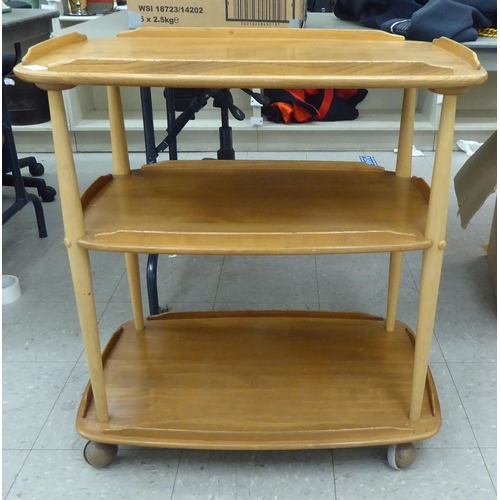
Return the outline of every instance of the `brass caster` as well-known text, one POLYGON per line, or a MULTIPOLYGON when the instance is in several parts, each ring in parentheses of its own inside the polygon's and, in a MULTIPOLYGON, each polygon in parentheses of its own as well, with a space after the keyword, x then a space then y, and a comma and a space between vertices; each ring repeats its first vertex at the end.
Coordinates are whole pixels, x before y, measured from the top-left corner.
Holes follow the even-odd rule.
POLYGON ((389 465, 397 470, 405 469, 411 466, 414 462, 416 458, 417 453, 415 445, 412 443, 401 443, 403 444, 390 445, 388 448, 388 452, 387 456, 389 465))
POLYGON ((85 459, 88 464, 95 468, 102 468, 107 466, 113 461, 117 454, 118 450, 118 446, 113 444, 108 444, 89 441, 85 446, 83 453, 85 459))

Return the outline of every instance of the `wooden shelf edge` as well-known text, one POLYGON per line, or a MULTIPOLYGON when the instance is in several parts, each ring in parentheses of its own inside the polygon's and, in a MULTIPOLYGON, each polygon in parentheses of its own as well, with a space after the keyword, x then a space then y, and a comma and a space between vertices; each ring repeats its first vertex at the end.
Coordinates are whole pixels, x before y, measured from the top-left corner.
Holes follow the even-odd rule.
MULTIPOLYGON (((124 324, 110 341, 105 360, 105 377, 109 382, 110 422, 97 423, 89 385, 82 399, 77 420, 77 432, 89 440, 108 443, 155 447, 234 450, 340 448, 394 444, 428 439, 437 433, 441 425, 441 415, 435 386, 429 369, 422 418, 414 423, 399 409, 394 416, 393 396, 400 398, 405 384, 392 391, 392 385, 401 384, 401 378, 410 379, 413 353, 413 334, 407 326, 397 321, 395 332, 385 333, 383 318, 363 314, 316 311, 213 311, 190 313, 170 313, 147 319, 145 332, 135 332, 132 322, 124 324), (361 391, 379 370, 383 373, 362 396, 352 392, 348 397, 340 383, 330 390, 324 379, 314 379, 324 369, 335 349, 342 352, 330 362, 334 367, 342 356, 347 356, 358 377, 356 388, 361 391), (256 400, 272 398, 280 412, 288 404, 299 405, 294 415, 284 414, 282 420, 273 414, 271 401, 257 406, 262 415, 250 414, 250 428, 238 427, 242 401, 248 395, 251 412, 256 400), (185 401, 173 402, 187 390, 189 400, 195 393, 204 394, 206 376, 216 383, 205 400, 192 402, 194 410, 192 422, 183 412, 186 408, 185 401), (276 359, 279 400, 267 388, 266 379, 276 367, 265 364, 274 349, 285 353, 276 359), (124 389, 138 377, 136 392, 147 379, 151 401, 130 394, 130 401, 136 402, 132 411, 124 389), (319 390, 327 400, 318 399, 313 421, 292 419, 310 410, 311 396, 319 390), (216 405, 225 400, 226 407, 204 425, 196 423, 212 405, 212 396, 216 405), (227 399, 232 390, 241 390, 246 393, 236 401, 227 399), (128 413, 120 414, 120 406, 141 416, 136 422, 128 413), (264 358, 264 375, 258 370, 260 358, 254 356, 258 351, 264 358), (130 367, 131 377, 127 382, 121 380, 125 366, 130 367), (366 362, 364 355, 378 360, 363 373, 366 362), (224 341, 234 335, 242 337, 229 347, 224 341), (377 395, 377 409, 370 403, 373 390, 377 395), (355 421, 342 419, 344 412, 349 415, 356 413, 355 421), (339 407, 327 399, 338 393, 339 407), (179 363, 187 349, 195 354, 179 363), (386 404, 391 410, 386 419, 381 413, 386 404), (378 341, 383 344, 379 351, 371 349, 378 341), (283 377, 291 377, 290 386, 284 385, 283 377), (339 426, 328 426, 332 421, 346 422, 339 426), (212 352, 207 352, 207 341, 213 342, 212 352), (158 411, 158 421, 150 420, 154 411, 158 411), (348 400, 353 408, 341 407, 348 400), (169 352, 170 359, 162 359, 165 352, 169 352), (169 390, 168 379, 176 384, 169 390), (229 375, 226 369, 235 370, 234 375, 229 375), (145 355, 149 368, 143 367, 145 355), (135 352, 136 362, 129 356, 135 352), (152 404, 161 406, 152 411, 152 404)), ((339 367, 331 379, 333 386, 340 378, 339 367)))
POLYGON ((44 41, 36 45, 29 48, 27 53, 22 60, 22 66, 18 66, 21 70, 23 66, 31 65, 36 62, 39 58, 44 56, 61 48, 82 42, 87 41, 87 36, 74 32, 76 33, 70 33, 44 41))
POLYGON ((261 255, 287 255, 411 251, 429 248, 432 243, 424 234, 428 194, 420 181, 398 178, 391 172, 359 162, 289 161, 246 160, 198 162, 184 160, 173 162, 163 162, 132 171, 130 175, 98 179, 83 196, 86 234, 77 241, 80 246, 89 250, 122 252, 155 253, 261 255), (276 214, 271 223, 269 213, 276 214))
POLYGON ((149 234, 149 243, 145 243, 144 232, 117 231, 112 233, 102 233, 98 235, 88 234, 78 240, 78 245, 82 248, 95 251, 109 252, 195 255, 261 255, 282 255, 380 253, 400 251, 404 252, 421 250, 432 247, 432 240, 416 240, 412 234, 383 231, 323 233, 294 233, 293 238, 289 235, 264 235, 249 232, 242 236, 230 235, 230 241, 220 244, 221 239, 228 238, 227 233, 202 234, 198 233, 178 235, 174 233, 149 234), (251 237, 252 245, 248 241, 251 237))

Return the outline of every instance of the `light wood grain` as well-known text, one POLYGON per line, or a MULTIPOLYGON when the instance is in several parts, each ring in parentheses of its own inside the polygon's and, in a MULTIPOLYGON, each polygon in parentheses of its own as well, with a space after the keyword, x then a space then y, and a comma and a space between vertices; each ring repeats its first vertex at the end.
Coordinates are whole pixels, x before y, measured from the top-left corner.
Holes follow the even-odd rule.
POLYGON ((485 69, 471 67, 462 50, 450 51, 426 42, 406 41, 381 34, 353 40, 357 32, 338 32, 334 30, 281 30, 277 33, 266 29, 229 29, 209 30, 202 28, 169 28, 169 33, 155 29, 138 30, 129 36, 122 36, 112 39, 91 39, 54 49, 41 45, 37 52, 39 57, 30 56, 29 62, 49 69, 36 72, 18 64, 15 72, 20 78, 39 84, 56 84, 128 86, 222 88, 232 87, 283 88, 413 88, 430 87, 442 89, 446 92, 464 91, 467 87, 479 84, 488 77, 485 69), (172 39, 178 32, 182 43, 173 43, 172 39))
POLYGON ((411 179, 399 178, 383 169, 370 167, 343 162, 243 161, 214 161, 208 162, 181 161, 160 163, 155 166, 132 171, 130 176, 118 176, 104 186, 87 204, 84 217, 86 233, 78 242, 85 248, 109 251, 206 254, 285 254, 373 252, 422 249, 431 245, 430 240, 424 237, 427 202, 411 179))
POLYGON ((391 252, 390 257, 389 272, 388 293, 386 319, 386 328, 388 332, 394 331, 397 314, 397 309, 403 261, 404 252, 391 252))
POLYGON ((92 398, 86 398, 80 407, 77 428, 79 433, 89 439, 111 443, 168 447, 238 449, 271 449, 347 447, 405 442, 429 438, 438 431, 441 421, 439 404, 434 397, 435 389, 430 376, 421 419, 415 424, 408 417, 412 372, 413 342, 402 323, 397 322, 395 333, 386 333, 383 318, 350 313, 272 311, 268 312, 239 312, 179 313, 148 320, 144 332, 136 332, 132 321, 122 326, 124 330, 105 363, 105 373, 110 409, 110 422, 102 425, 96 421, 92 398))
MULTIPOLYGON (((416 103, 416 98, 417 94, 416 89, 404 89, 401 115, 397 157, 395 173, 397 177, 407 178, 411 177, 413 147, 414 127, 416 103)), ((403 252, 392 252, 390 257, 386 325, 387 331, 393 331, 397 315, 397 309, 403 261, 403 252)))
MULTIPOLYGON (((369 30, 315 30, 314 39, 349 41, 379 41, 404 42, 405 38, 402 36, 389 33, 383 31, 369 30)), ((158 27, 144 27, 140 29, 124 31, 117 34, 118 37, 148 38, 166 38, 174 41, 180 39, 193 38, 193 28, 185 27, 164 28, 158 27)), ((260 39, 264 31, 260 29, 250 28, 237 28, 207 27, 197 29, 197 36, 204 38, 225 39, 229 40, 242 39, 260 39)), ((310 29, 291 29, 289 30, 265 30, 265 35, 266 39, 298 40, 311 40, 310 29)))
POLYGON ((128 280, 135 327, 138 332, 144 329, 144 317, 142 303, 142 298, 140 276, 139 260, 137 254, 126 253, 125 256, 127 275, 128 280))
POLYGON ((97 441, 121 444, 196 448, 267 449, 338 447, 399 443, 425 439, 437 433, 441 420, 437 396, 428 365, 444 246, 456 96, 488 78, 472 51, 443 38, 433 43, 409 41, 381 32, 245 29, 141 29, 110 39, 89 39, 74 35, 40 44, 14 69, 17 76, 50 90, 49 94, 65 233, 91 381, 80 406, 77 428, 82 436, 97 441), (396 174, 360 163, 333 162, 251 161, 167 162, 130 171, 119 86, 223 88, 405 88, 396 174), (281 312, 169 314, 143 321, 137 252, 153 253, 262 255, 373 252, 392 252, 387 320, 355 313, 281 312), (108 85, 114 175, 97 179, 80 200, 61 91, 74 85, 108 85), (88 249, 125 252, 135 319, 117 331, 101 358, 88 249), (415 95, 419 87, 444 94, 431 192, 423 180, 410 177, 415 95), (416 340, 406 326, 395 320, 403 251, 424 250, 416 340))
POLYGON ((113 163, 113 171, 115 175, 128 175, 130 172, 130 167, 128 150, 123 111, 120 88, 118 87, 107 87, 109 113, 111 144, 113 163))
POLYGON ((449 188, 454 137, 453 125, 455 120, 457 96, 448 95, 443 97, 440 125, 437 141, 429 203, 428 220, 426 226, 426 234, 433 242, 432 246, 423 252, 418 313, 417 321, 415 355, 410 418, 415 421, 419 420, 421 413, 422 397, 425 386, 425 375, 428 364, 432 340, 444 251, 443 243, 445 243, 449 188))
POLYGON ((398 150, 396 166, 396 175, 400 177, 410 177, 412 168, 413 141, 414 135, 415 112, 417 101, 417 94, 416 89, 404 89, 403 100, 401 114, 399 140, 398 141, 398 150))
POLYGON ((71 46, 78 43, 87 41, 87 36, 74 32, 52 38, 42 43, 34 45, 28 48, 27 54, 23 57, 22 62, 24 66, 38 63, 37 62, 42 57, 64 47, 71 46))
POLYGON ((77 239, 85 233, 82 209, 78 187, 75 167, 64 107, 62 91, 50 91, 48 95, 50 106, 54 145, 56 153, 56 166, 59 182, 59 193, 63 218, 65 237, 80 323, 89 371, 96 400, 97 410, 97 419, 102 422, 106 422, 109 418, 108 414, 106 394, 104 383, 100 344, 95 307, 91 272, 88 251, 77 245, 77 239))
POLYGON ((441 37, 441 38, 433 40, 432 44, 456 55, 465 61, 474 69, 479 69, 482 68, 477 55, 474 51, 460 43, 457 43, 450 39, 445 37, 441 37))

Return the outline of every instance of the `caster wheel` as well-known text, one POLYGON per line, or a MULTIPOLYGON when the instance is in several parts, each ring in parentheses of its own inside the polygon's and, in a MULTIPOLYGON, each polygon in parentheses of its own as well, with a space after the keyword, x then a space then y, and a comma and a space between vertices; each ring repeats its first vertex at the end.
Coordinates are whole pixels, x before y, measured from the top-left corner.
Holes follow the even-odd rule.
POLYGON ((57 192, 53 187, 47 186, 41 193, 40 195, 42 199, 42 201, 46 202, 50 202, 54 201, 57 192))
POLYGON ((405 469, 411 466, 414 462, 416 458, 417 453, 415 445, 412 443, 402 443, 404 444, 390 445, 388 448, 388 462, 390 466, 397 470, 405 469))
POLYGON ((37 177, 43 175, 45 170, 43 165, 39 163, 36 163, 36 164, 29 166, 29 171, 31 175, 37 177))
POLYGON ((117 455, 118 449, 118 445, 110 444, 100 443, 89 441, 86 445, 83 451, 84 458, 88 464, 95 468, 101 468, 105 467, 111 463, 117 455))

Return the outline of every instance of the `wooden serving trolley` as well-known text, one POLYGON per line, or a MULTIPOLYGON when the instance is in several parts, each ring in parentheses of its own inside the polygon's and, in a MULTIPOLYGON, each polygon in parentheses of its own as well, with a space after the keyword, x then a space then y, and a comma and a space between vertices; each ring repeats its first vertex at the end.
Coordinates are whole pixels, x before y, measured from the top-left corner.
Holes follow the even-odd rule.
POLYGON ((142 28, 111 39, 89 39, 76 33, 49 40, 30 49, 15 75, 48 90, 65 233, 90 379, 77 415, 77 431, 90 441, 85 450, 86 461, 95 466, 108 465, 120 445, 221 449, 290 449, 389 445, 388 462, 396 468, 407 467, 415 458, 414 442, 436 435, 441 423, 439 402, 428 364, 443 256, 457 95, 486 80, 487 74, 472 51, 443 37, 431 43, 410 41, 380 31, 292 30, 201 28, 142 28), (396 173, 361 163, 296 161, 176 161, 130 169, 119 86, 214 88, 404 88, 396 173), (138 253, 266 255, 331 254, 390 252, 387 318, 358 313, 294 311, 253 311, 170 313, 143 318, 138 253), (107 85, 114 173, 101 177, 80 197, 61 91, 80 85, 107 85), (88 251, 124 252, 134 318, 120 326, 101 354, 88 251), (431 188, 420 178, 411 177, 414 117, 418 87, 444 94, 431 188), (404 251, 420 250, 423 255, 416 335, 395 317, 404 251))

